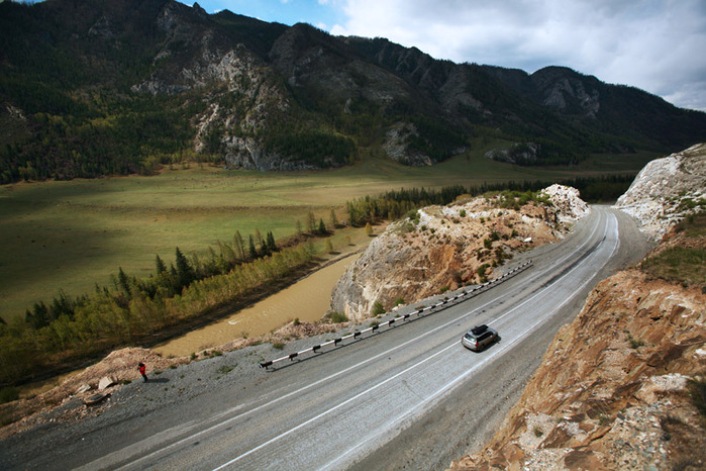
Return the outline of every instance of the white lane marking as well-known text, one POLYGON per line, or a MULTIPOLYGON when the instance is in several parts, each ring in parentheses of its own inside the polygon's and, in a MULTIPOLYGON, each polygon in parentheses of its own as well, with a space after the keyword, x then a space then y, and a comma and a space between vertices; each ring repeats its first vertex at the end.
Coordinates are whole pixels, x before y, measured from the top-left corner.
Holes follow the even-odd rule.
POLYGON ((456 346, 456 342, 448 346, 429 356, 379 383, 376 384, 367 389, 332 407, 300 424, 276 436, 256 447, 246 452, 215 468, 213 471, 218 471, 235 463, 245 457, 273 443, 318 420, 340 408, 366 395, 399 377, 440 355, 450 349, 456 346))
MULTIPOLYGON (((552 317, 568 303, 574 299, 569 297, 547 314, 535 322, 531 326, 508 343, 502 343, 500 349, 496 350, 494 354, 486 356, 463 374, 444 385, 431 395, 423 399, 398 418, 394 419, 393 423, 400 424, 414 416, 427 407, 438 401, 466 380, 482 366, 505 353, 536 330, 542 324, 552 317)), ((332 470, 345 463, 347 459, 369 444, 375 442, 380 446, 380 440, 390 430, 377 430, 375 434, 366 436, 366 438, 320 469, 332 470)), ((516 311, 529 302, 539 297, 553 286, 548 286, 522 303, 517 305, 495 321, 505 317, 516 311)), ((619 238, 616 237, 613 248, 607 260, 610 260, 620 245, 619 238)), ((581 284, 576 291, 580 291, 595 278, 595 274, 581 284)), ((568 274, 579 268, 578 264, 570 270, 568 274)), ((618 220, 612 215, 613 223, 618 220)), ((455 342, 444 350, 457 344, 455 342)), ((617 236, 617 224, 614 229, 617 236)), ((609 231, 607 225, 605 232, 609 231)))
MULTIPOLYGON (((452 348, 457 347, 458 342, 454 342, 402 371, 380 382, 298 425, 278 435, 250 450, 213 469, 213 471, 219 471, 232 465, 244 458, 318 420, 361 397, 375 390, 402 375, 417 368, 452 348)), ((440 388, 428 398, 421 401, 398 420, 397 423, 409 417, 422 407, 431 403, 474 373, 478 368, 507 350, 536 329, 541 324, 551 317, 573 298, 568 298, 547 315, 537 321, 526 331, 526 336, 518 335, 516 339, 507 344, 493 356, 485 357, 483 362, 477 364, 465 373, 440 388)), ((369 437, 349 450, 334 461, 326 465, 324 469, 330 468, 373 439, 369 437)), ((549 285, 503 315, 500 319, 519 309, 526 304, 541 296, 547 291, 554 287, 549 285)), ((494 300, 460 317, 464 318, 476 312, 480 309, 496 301, 494 300)), ((579 291, 593 279, 595 275, 590 277, 580 286, 579 291)), ((572 273, 581 266, 577 265, 569 270, 566 275, 572 273)), ((377 431, 376 437, 388 432, 387 430, 377 431)), ((446 323, 444 327, 457 322, 459 317, 450 322, 446 323)), ((609 226, 605 225, 604 236, 609 226)))
MULTIPOLYGON (((229 424, 300 393, 365 365, 419 340, 470 316, 480 310, 497 301, 493 299, 471 311, 405 342, 333 374, 302 387, 254 408, 225 420, 172 443, 165 447, 159 449, 123 465, 119 469, 125 469, 174 448, 182 445, 203 435, 223 427, 229 424)), ((129 446, 84 466, 88 468, 99 463, 105 464, 108 457, 114 456, 118 458, 124 455, 125 450, 134 450, 134 446, 129 446)), ((578 250, 563 257, 559 263, 555 263, 533 278, 536 279, 545 275, 556 265, 563 263, 575 254, 578 250)), ((592 239, 600 224, 595 224, 591 234, 581 245, 581 248, 585 247, 592 239)), ((244 407, 242 404, 221 413, 220 416, 224 416, 244 407)), ((513 291, 518 291, 523 288, 518 287, 513 291)))

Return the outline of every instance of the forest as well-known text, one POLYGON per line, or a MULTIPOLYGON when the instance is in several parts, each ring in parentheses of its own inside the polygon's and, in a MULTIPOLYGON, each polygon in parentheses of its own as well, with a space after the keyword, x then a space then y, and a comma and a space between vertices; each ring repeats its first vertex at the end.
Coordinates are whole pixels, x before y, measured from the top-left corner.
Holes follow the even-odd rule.
MULTIPOLYGON (((140 278, 119 269, 108 286, 96 285, 93 292, 74 297, 61 293, 48 302, 38 301, 28 309, 23 319, 0 320, 0 386, 11 387, 73 368, 85 361, 125 345, 153 344, 173 334, 210 321, 290 283, 299 275, 316 267, 317 255, 312 238, 326 238, 342 225, 333 217, 328 226, 310 214, 305 226, 299 225, 297 233, 278 242, 272 232, 262 235, 259 231, 244 237, 237 230, 231 241, 219 241, 216 249, 208 248, 207 255, 185 254, 177 247, 174 262, 168 265, 157 255, 153 274, 140 278)), ((359 227, 397 220, 424 206, 449 204, 461 195, 477 195, 501 191, 534 192, 549 185, 549 182, 513 182, 473 187, 451 186, 437 190, 420 188, 403 189, 357 199, 346 204, 349 225, 359 227)), ((588 201, 609 201, 624 193, 632 181, 632 176, 578 178, 560 183, 578 188, 588 201)))

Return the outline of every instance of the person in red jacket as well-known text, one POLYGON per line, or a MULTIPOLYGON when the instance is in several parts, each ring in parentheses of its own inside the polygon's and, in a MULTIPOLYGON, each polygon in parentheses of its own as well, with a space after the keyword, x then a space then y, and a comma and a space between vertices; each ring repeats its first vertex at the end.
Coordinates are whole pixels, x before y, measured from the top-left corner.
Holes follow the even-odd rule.
POLYGON ((138 369, 143 378, 143 381, 146 382, 148 381, 148 378, 146 374, 146 367, 144 363, 140 362, 138 365, 138 369))

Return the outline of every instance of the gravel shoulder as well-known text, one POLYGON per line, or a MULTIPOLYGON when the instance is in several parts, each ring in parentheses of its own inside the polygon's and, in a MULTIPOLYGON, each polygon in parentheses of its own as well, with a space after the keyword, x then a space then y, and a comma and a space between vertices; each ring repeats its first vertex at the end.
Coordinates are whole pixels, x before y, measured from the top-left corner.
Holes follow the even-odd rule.
MULTIPOLYGON (((191 404, 196 404, 207 392, 215 414, 218 408, 218 398, 231 396, 236 389, 244 394, 257 395, 257 386, 266 374, 259 366, 260 362, 306 348, 331 338, 331 332, 289 341, 284 351, 273 347, 271 343, 259 343, 249 340, 252 345, 233 351, 212 351, 195 361, 184 358, 163 359, 143 349, 125 349, 114 364, 101 372, 114 376, 120 383, 106 390, 107 399, 94 406, 84 405, 85 395, 69 394, 60 406, 48 409, 3 429, 0 438, 0 469, 59 469, 56 464, 71 462, 69 443, 85 443, 94 448, 95 459, 100 458, 101 430, 112 427, 125 432, 114 436, 122 436, 124 447, 134 443, 134 419, 148 417, 150 422, 161 426, 178 425, 191 404), (147 364, 150 381, 144 384, 140 379, 135 365, 142 360, 147 364), (38 456, 38 450, 53 450, 43 456, 38 456)), ((428 470, 448 465, 447 456, 459 456, 481 446, 519 396, 527 380, 538 364, 541 354, 528 353, 536 350, 536 345, 523 345, 519 350, 496 364, 494 377, 503 383, 504 397, 487 397, 489 416, 479 415, 477 425, 481 433, 468 434, 468 425, 455 414, 446 414, 423 421, 406 430, 390 446, 403 450, 403 462, 414 468, 425 462, 428 470), (437 433, 427 433, 430 426, 455 439, 441 442, 437 433), (437 461, 442 455, 444 463, 437 461)), ((628 216, 615 211, 625 229, 623 241, 630 243, 630 250, 622 250, 610 271, 640 260, 650 245, 628 216)), ((379 451, 361 463, 359 469, 374 462, 377 469, 400 469, 400 456, 379 451)), ((449 411, 462 410, 463 394, 450 395, 443 407, 449 411)), ((512 265, 538 253, 533 251, 517 257, 512 265)), ((345 334, 358 327, 349 323, 338 333, 345 334)), ((548 344, 549 338, 533 338, 533 342, 548 344)), ((98 370, 86 374, 100 377, 98 370)), ((543 246, 536 251, 548 250, 543 246)), ((580 223, 576 230, 583 230, 580 223)))

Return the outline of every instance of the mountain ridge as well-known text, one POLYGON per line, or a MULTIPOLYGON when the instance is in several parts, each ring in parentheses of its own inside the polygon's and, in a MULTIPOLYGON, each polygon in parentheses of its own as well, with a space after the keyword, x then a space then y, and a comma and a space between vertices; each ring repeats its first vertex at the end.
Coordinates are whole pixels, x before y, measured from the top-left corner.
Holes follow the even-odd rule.
POLYGON ((592 152, 674 151, 706 139, 706 113, 679 109, 657 97, 631 87, 609 85, 564 67, 548 67, 531 74, 515 69, 438 60, 415 48, 406 48, 383 38, 337 37, 302 22, 291 26, 264 22, 225 10, 209 15, 196 2, 192 8, 172 0, 89 0, 83 2, 48 0, 32 5, 4 2, 0 5, 0 122, 7 131, 0 136, 0 183, 27 179, 93 177, 107 174, 150 173, 162 164, 185 158, 223 163, 230 167, 269 170, 319 169, 348 165, 376 151, 407 165, 432 165, 489 140, 501 150, 519 144, 534 150, 532 158, 517 163, 526 165, 573 164, 592 152))

